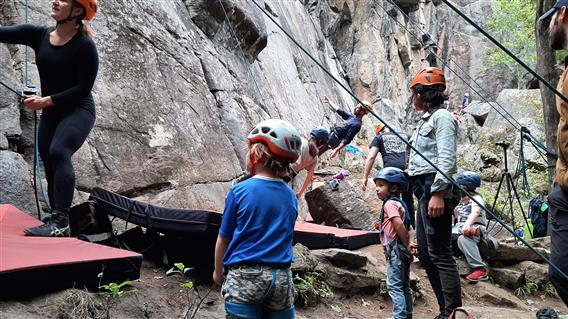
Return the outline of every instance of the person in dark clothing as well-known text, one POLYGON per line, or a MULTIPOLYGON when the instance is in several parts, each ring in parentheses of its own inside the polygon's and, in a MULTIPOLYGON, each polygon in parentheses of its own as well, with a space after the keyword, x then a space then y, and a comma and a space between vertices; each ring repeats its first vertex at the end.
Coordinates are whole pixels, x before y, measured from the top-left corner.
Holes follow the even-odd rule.
POLYGON ((46 224, 24 230, 26 235, 50 237, 57 236, 69 236, 69 224, 68 217, 75 186, 75 176, 71 157, 79 149, 86 139, 95 122, 95 106, 91 92, 98 70, 98 57, 97 50, 88 30, 83 24, 83 20, 92 21, 98 7, 98 0, 54 0, 52 4, 52 17, 56 22, 56 27, 48 27, 25 24, 16 26, 0 27, 0 42, 5 43, 26 45, 32 48, 35 52, 41 85, 42 96, 26 96, 23 103, 28 109, 42 112, 38 133, 38 149, 45 168, 50 206, 52 210, 51 218, 46 224))
POLYGON ((419 72, 411 82, 412 99, 415 110, 424 113, 409 141, 421 155, 414 150, 410 152, 408 172, 413 182, 414 192, 419 201, 416 217, 416 234, 418 246, 418 256, 421 264, 425 270, 438 302, 440 312, 436 319, 447 319, 455 309, 462 306, 460 277, 452 253, 451 235, 453 210, 457 203, 455 194, 451 183, 421 156, 427 157, 442 172, 447 176, 453 176, 457 171, 457 124, 454 120, 452 114, 442 107, 447 96, 444 92, 446 88, 445 76, 441 69, 434 67, 429 67, 419 72))
POLYGON ((358 104, 354 110, 354 114, 351 114, 342 110, 339 106, 334 103, 326 96, 324 96, 321 101, 328 105, 332 110, 338 114, 345 120, 344 124, 331 129, 328 142, 328 149, 333 149, 333 151, 330 155, 331 158, 335 157, 342 149, 350 143, 361 129, 362 123, 362 118, 369 113, 369 111, 373 109, 373 105, 367 101, 362 101, 365 106, 358 104))
MULTIPOLYGON (((375 162, 377 156, 380 152, 383 162, 383 167, 394 167, 402 170, 406 170, 408 162, 408 149, 407 144, 392 132, 388 131, 383 124, 378 124, 375 128, 376 135, 370 146, 370 150, 365 165, 364 176, 362 190, 366 192, 369 176, 372 168, 375 162)), ((412 187, 409 187, 407 191, 403 191, 401 196, 407 207, 410 217, 410 222, 412 227, 415 228, 415 223, 414 202, 413 198, 412 187)), ((400 135, 407 140, 409 139, 405 133, 399 132, 400 135)))
MULTIPOLYGON (((548 197, 551 223, 551 239, 550 260, 552 264, 559 268, 561 272, 549 265, 549 278, 564 302, 568 306, 568 252, 568 109, 564 101, 560 97, 556 97, 556 105, 560 118, 557 134, 558 144, 558 158, 556 164, 554 187, 548 197)), ((568 0, 558 0, 554 6, 539 18, 540 22, 549 24, 549 36, 552 49, 557 50, 568 50, 568 0)), ((568 96, 568 59, 564 59, 565 67, 557 88, 564 96, 568 96)))

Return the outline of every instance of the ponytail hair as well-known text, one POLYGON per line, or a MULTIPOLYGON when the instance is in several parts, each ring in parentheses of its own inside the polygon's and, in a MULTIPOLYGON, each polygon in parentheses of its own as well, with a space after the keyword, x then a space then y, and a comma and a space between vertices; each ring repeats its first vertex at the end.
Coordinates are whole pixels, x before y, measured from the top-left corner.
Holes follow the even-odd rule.
POLYGON ((83 35, 92 39, 94 38, 94 37, 93 33, 90 27, 83 22, 82 18, 80 18, 77 23, 77 28, 79 32, 83 34, 83 35))

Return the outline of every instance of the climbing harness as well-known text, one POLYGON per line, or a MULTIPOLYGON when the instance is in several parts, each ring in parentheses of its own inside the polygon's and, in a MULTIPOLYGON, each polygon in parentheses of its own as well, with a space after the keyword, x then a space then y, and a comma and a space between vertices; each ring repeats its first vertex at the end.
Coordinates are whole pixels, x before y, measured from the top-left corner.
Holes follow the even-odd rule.
MULTIPOLYGON (((462 188, 455 182, 453 178, 444 172, 428 158, 402 137, 399 133, 394 130, 392 126, 374 112, 363 105, 364 108, 378 120, 396 136, 400 139, 412 150, 423 159, 450 183, 454 187, 460 190, 487 213, 487 216, 491 216, 505 228, 510 233, 527 247, 535 254, 547 263, 564 278, 568 278, 568 276, 546 256, 537 250, 522 237, 517 234, 490 210, 479 202, 473 195, 466 190, 462 188)), ((249 0, 270 20, 296 45, 329 76, 336 83, 354 98, 357 102, 362 104, 363 101, 359 99, 356 95, 327 70, 316 58, 303 47, 298 42, 290 33, 286 30, 267 12, 265 8, 258 3, 257 0, 249 0)))
MULTIPOLYGON (((232 25, 231 24, 228 14, 222 0, 218 0, 224 14, 224 22, 226 22, 230 30, 231 34, 237 43, 244 63, 247 63, 245 54, 240 42, 232 25)), ((268 105, 264 96, 252 72, 248 66, 247 68, 249 75, 253 81, 260 97, 262 101, 261 107, 271 118, 272 116, 268 108, 268 105)))

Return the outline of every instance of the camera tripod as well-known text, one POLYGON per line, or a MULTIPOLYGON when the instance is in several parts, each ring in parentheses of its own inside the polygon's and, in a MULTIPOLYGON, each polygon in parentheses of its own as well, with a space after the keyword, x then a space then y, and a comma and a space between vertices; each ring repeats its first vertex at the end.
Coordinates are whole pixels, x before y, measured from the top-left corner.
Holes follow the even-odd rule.
MULTIPOLYGON (((511 174, 508 168, 508 164, 507 149, 509 148, 510 144, 504 141, 501 141, 494 144, 503 148, 504 160, 505 167, 502 172, 497 190, 495 195, 494 200, 492 207, 492 211, 495 212, 496 205, 503 183, 506 183, 507 193, 507 199, 512 226, 513 229, 516 229, 515 218, 513 208, 513 195, 518 203, 523 217, 526 224, 527 217, 525 213, 517 190, 511 174)), ((532 238, 532 231, 529 226, 527 228, 532 238)))

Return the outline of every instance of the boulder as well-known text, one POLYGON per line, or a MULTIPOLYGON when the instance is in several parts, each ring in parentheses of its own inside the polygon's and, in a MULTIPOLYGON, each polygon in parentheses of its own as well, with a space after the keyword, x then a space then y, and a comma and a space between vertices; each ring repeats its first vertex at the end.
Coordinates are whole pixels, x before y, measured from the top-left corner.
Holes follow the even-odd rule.
POLYGON ((481 103, 477 101, 474 101, 465 108, 463 112, 469 114, 477 121, 478 125, 482 126, 486 120, 489 114, 492 109, 491 105, 488 103, 481 103))
POLYGON ((521 286, 525 283, 525 273, 523 272, 505 268, 491 268, 491 276, 495 282, 499 284, 512 290, 515 290, 521 286))
POLYGON ((351 269, 360 269, 366 266, 369 261, 368 257, 364 254, 356 251, 352 251, 343 249, 330 249, 314 250, 312 251, 313 255, 318 259, 329 263, 336 267, 351 269))
POLYGON ((293 246, 294 261, 291 266, 291 270, 295 273, 300 272, 306 272, 313 271, 319 263, 317 257, 312 254, 308 248, 299 243, 293 246))
POLYGON ((33 214, 36 212, 35 199, 32 185, 31 184, 30 169, 20 154, 9 151, 0 151, 0 203, 5 204, 12 204, 28 214, 33 214))
POLYGON ((363 269, 355 270, 337 267, 329 263, 319 263, 315 270, 324 274, 326 283, 333 288, 352 291, 358 290, 375 289, 379 288, 381 284, 381 281, 386 279, 386 269, 383 267, 365 266, 363 269))
POLYGON ((0 133, 0 150, 7 150, 9 147, 9 143, 5 135, 1 132, 0 133))
POLYGON ((474 285, 469 285, 467 289, 464 289, 471 297, 481 301, 481 302, 486 303, 499 307, 514 308, 525 311, 529 310, 529 307, 526 306, 522 300, 521 300, 511 292, 506 289, 498 287, 489 282, 480 282, 474 285))
POLYGON ((549 278, 548 266, 544 264, 540 264, 532 261, 524 261, 520 263, 512 266, 509 268, 522 273, 526 276, 525 277, 526 281, 535 283, 542 287, 550 281, 549 278))
POLYGON ((458 137, 458 144, 474 144, 477 140, 481 131, 481 127, 474 117, 471 114, 465 113, 460 116, 461 123, 459 124, 458 137))
POLYGON ((373 210, 363 198, 361 192, 345 180, 339 183, 338 189, 334 191, 328 183, 315 188, 311 191, 305 194, 305 198, 308 204, 309 211, 315 223, 343 227, 350 227, 371 230, 373 224, 376 219, 372 214, 373 210))
MULTIPOLYGON (((521 244, 511 243, 501 243, 498 254, 492 259, 493 261, 510 262, 535 261, 541 261, 541 258, 530 250, 529 248, 521 244)), ((549 254, 549 250, 541 247, 535 247, 536 250, 542 254, 547 257, 549 254)))

